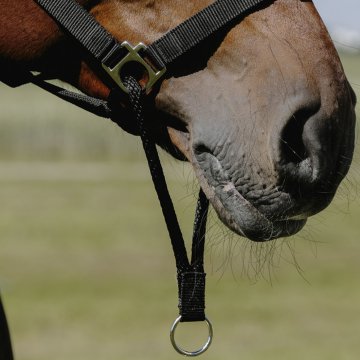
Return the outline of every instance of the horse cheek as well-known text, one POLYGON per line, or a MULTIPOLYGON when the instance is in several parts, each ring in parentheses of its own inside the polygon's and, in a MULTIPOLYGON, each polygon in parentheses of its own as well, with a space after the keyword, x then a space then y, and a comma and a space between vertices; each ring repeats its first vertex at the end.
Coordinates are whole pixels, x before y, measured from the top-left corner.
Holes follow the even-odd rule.
POLYGON ((78 88, 85 93, 92 96, 106 100, 109 96, 110 90, 100 79, 86 63, 82 61, 81 65, 77 82, 78 82, 78 88))

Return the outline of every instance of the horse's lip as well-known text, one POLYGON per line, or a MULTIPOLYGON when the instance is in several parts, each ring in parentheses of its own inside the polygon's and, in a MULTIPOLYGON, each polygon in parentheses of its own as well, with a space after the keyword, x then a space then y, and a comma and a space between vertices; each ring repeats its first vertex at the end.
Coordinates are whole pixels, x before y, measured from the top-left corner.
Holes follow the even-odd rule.
POLYGON ((241 194, 238 191, 232 181, 228 178, 219 161, 216 157, 211 154, 207 154, 206 162, 199 158, 199 156, 195 155, 192 162, 201 186, 206 194, 221 220, 232 230, 238 234, 254 241, 267 241, 282 237, 290 236, 301 230, 306 223, 306 219, 299 219, 295 218, 289 219, 275 219, 271 220, 264 215, 241 194), (208 168, 202 168, 201 163, 207 164, 208 168))
POLYGON ((253 241, 267 241, 283 237, 287 237, 295 234, 302 229, 306 222, 306 219, 288 219, 270 220, 257 209, 238 192, 233 185, 228 184, 225 186, 218 186, 215 190, 216 197, 220 200, 221 204, 220 209, 217 204, 214 206, 222 221, 238 234, 246 237, 253 241))

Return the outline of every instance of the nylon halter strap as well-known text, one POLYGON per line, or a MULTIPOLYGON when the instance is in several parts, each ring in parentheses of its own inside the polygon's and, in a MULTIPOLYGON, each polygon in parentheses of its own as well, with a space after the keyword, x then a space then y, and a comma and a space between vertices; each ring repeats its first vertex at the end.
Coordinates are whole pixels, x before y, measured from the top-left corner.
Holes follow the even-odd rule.
MULTIPOLYGON (((130 61, 141 63, 154 81, 147 84, 147 92, 166 73, 169 77, 171 65, 179 58, 218 30, 235 20, 239 19, 254 11, 260 6, 267 6, 275 0, 218 0, 165 34, 151 45, 147 46, 141 43, 133 48, 127 41, 119 42, 110 34, 85 10, 73 0, 35 0, 54 20, 86 50, 89 55, 104 67, 105 72, 115 79, 112 80, 126 92, 122 82, 118 75, 123 65, 130 61)), ((48 83, 39 75, 35 76, 29 71, 18 67, 14 68, 11 64, 2 64, 0 71, 0 80, 10 86, 15 87, 31 82, 56 96, 98 116, 112 119, 121 126, 118 118, 114 119, 112 103, 83 94, 79 94, 48 83)))
MULTIPOLYGON (((61 27, 69 35, 75 39, 102 69, 103 74, 99 74, 107 83, 111 82, 112 88, 120 89, 127 94, 131 105, 134 119, 138 127, 154 184, 162 209, 174 252, 178 274, 179 300, 179 315, 172 327, 170 337, 174 347, 181 355, 194 356, 199 355, 207 350, 212 340, 212 327, 205 315, 205 276, 203 264, 203 258, 208 201, 201 189, 195 217, 191 262, 189 262, 183 238, 162 170, 155 143, 149 133, 150 124, 145 121, 144 110, 144 97, 159 80, 163 79, 165 72, 171 77, 171 66, 174 62, 224 26, 256 10, 258 6, 269 4, 272 0, 218 0, 185 21, 148 46, 141 43, 133 46, 124 40, 121 44, 99 24, 89 13, 74 0, 35 0, 61 27), (178 346, 175 339, 175 330, 179 322, 189 321, 206 321, 209 332, 208 340, 202 348, 194 352, 186 351, 178 346), (123 76, 123 69, 126 64, 134 62, 139 63, 147 74, 148 80, 143 89, 133 75, 123 76)), ((43 82, 41 78, 28 75, 30 81, 87 110, 106 117, 111 116, 113 109, 105 101, 64 91, 43 82)))

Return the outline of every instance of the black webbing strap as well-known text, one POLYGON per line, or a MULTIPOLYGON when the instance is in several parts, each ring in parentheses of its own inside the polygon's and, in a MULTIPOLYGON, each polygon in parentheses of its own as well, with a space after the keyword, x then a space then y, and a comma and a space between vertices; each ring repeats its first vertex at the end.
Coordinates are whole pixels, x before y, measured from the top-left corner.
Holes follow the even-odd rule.
POLYGON ((0 360, 13 360, 13 354, 10 336, 9 330, 5 313, 2 302, 1 297, 0 298, 0 360))
POLYGON ((19 87, 19 86, 30 83, 32 79, 33 75, 29 70, 19 66, 9 61, 0 60, 0 81, 13 88, 19 87))
MULTIPOLYGON (((271 2, 271 0, 218 0, 213 3, 174 28, 150 45, 144 50, 145 54, 161 69, 171 64, 177 59, 221 28, 228 24, 233 20, 250 12, 255 10, 258 5, 271 2)), ((110 34, 81 6, 73 0, 35 0, 59 25, 79 43, 96 59, 108 66, 113 66, 128 53, 114 37, 110 34)))
POLYGON ((84 94, 73 92, 47 82, 42 79, 41 76, 35 76, 33 75, 30 81, 34 84, 60 98, 81 108, 98 116, 106 118, 111 118, 112 113, 107 101, 93 97, 84 94))
POLYGON ((154 186, 157 193, 172 244, 178 275, 179 301, 179 312, 182 317, 180 321, 203 321, 205 318, 205 275, 203 265, 203 257, 207 214, 209 203, 204 193, 200 190, 199 198, 195 217, 193 237, 192 254, 191 263, 189 262, 183 237, 168 189, 157 151, 155 143, 151 138, 149 131, 149 124, 145 122, 144 107, 144 94, 138 82, 132 77, 126 78, 126 85, 129 91, 130 102, 133 110, 134 119, 139 127, 139 131, 148 163, 154 186))
MULTIPOLYGON (((145 49, 146 55, 160 68, 169 65, 219 29, 240 16, 244 16, 261 4, 271 2, 271 0, 218 0, 171 30, 145 49)), ((74 0, 35 0, 44 10, 96 60, 110 67, 116 64, 127 52, 112 35, 95 20, 92 15, 74 0)), ((111 118, 111 106, 105 101, 89 96, 75 93, 47 83, 38 76, 34 77, 29 71, 24 70, 20 72, 18 66, 14 72, 9 66, 9 72, 5 69, 0 75, 0 80, 13 87, 32 82, 38 86, 75 105, 102 117, 111 118)), ((120 125, 122 124, 115 119, 120 125)))
POLYGON ((85 50, 93 56, 93 57, 101 62, 105 62, 115 52, 119 52, 124 54, 124 51, 111 34, 95 20, 93 16, 74 0, 35 0, 58 24, 79 43, 83 46, 85 50))
POLYGON ((218 0, 213 3, 168 32, 163 36, 157 40, 147 48, 146 53, 157 60, 159 65, 163 64, 167 66, 211 35, 239 16, 244 16, 249 12, 253 10, 262 3, 270 2, 268 0, 218 0))
POLYGON ((25 84, 32 83, 46 91, 62 99, 96 115, 101 117, 108 118, 112 118, 112 112, 107 101, 83 94, 68 90, 48 82, 43 78, 42 74, 35 75, 30 71, 25 69, 19 65, 13 65, 7 62, 2 62, 0 65, 0 81, 11 87, 18 87, 25 84))

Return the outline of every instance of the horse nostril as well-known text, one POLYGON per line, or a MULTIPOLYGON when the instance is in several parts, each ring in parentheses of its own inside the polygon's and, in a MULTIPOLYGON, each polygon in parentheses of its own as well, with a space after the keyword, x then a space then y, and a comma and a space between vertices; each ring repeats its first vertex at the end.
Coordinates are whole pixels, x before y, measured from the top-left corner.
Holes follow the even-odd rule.
POLYGON ((327 123, 317 116, 318 108, 314 107, 313 109, 302 109, 293 114, 284 127, 280 135, 280 167, 284 177, 285 182, 306 185, 314 185, 320 181, 322 177, 327 176, 328 166, 325 158, 327 146, 329 141, 324 135, 329 129, 327 123))
POLYGON ((306 121, 312 116, 312 112, 308 110, 300 110, 295 113, 290 119, 287 123, 282 132, 280 139, 280 146, 282 157, 282 161, 286 164, 299 164, 308 157, 308 151, 305 146, 303 139, 304 128, 306 121))
POLYGON ((193 147, 194 153, 196 156, 200 156, 204 154, 208 154, 208 153, 212 154, 212 152, 209 147, 202 143, 195 143, 193 147))

